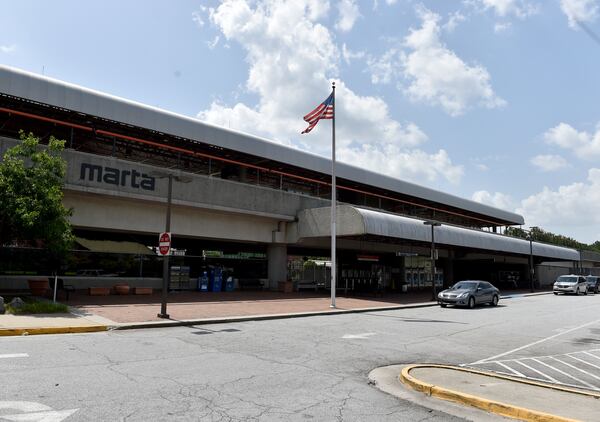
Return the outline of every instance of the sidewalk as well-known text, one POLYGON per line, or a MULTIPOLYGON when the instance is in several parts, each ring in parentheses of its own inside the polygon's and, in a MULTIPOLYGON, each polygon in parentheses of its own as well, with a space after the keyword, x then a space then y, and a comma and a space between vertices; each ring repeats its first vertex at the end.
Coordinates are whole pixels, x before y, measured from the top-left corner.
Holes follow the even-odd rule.
POLYGON ((518 378, 453 366, 423 364, 425 365, 396 366, 376 369, 370 374, 370 378, 375 381, 382 390, 401 397, 403 388, 400 382, 411 388, 428 396, 483 410, 493 414, 528 421, 588 421, 597 420, 600 413, 600 393, 531 381, 518 378), (395 384, 386 377, 385 371, 394 373, 396 377, 395 384))
MULTIPOLYGON (((70 302, 66 302, 71 308, 72 314, 23 316, 0 315, 0 335, 18 335, 26 331, 30 334, 65 332, 97 331, 101 329, 120 329, 186 325, 282 318, 408 308, 433 306, 437 303, 430 301, 431 292, 417 292, 406 294, 387 294, 382 297, 364 296, 337 296, 336 308, 330 308, 331 299, 327 293, 285 293, 266 291, 249 292, 220 292, 216 293, 198 292, 174 292, 169 294, 167 311, 171 318, 167 320, 156 317, 160 311, 161 293, 149 295, 130 295, 90 296, 82 291, 71 295, 70 302)), ((515 296, 521 296, 525 292, 517 292, 515 296)))
POLYGON ((74 333, 106 331, 107 329, 106 321, 101 320, 92 316, 86 316, 71 314, 46 314, 24 315, 16 315, 6 314, 0 316, 0 336, 30 335, 37 334, 74 333))

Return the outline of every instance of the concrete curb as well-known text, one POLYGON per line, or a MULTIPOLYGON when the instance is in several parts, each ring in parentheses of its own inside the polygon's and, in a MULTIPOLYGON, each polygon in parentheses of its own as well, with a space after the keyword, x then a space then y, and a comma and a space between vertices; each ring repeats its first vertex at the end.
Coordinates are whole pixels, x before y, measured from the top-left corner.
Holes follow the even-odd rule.
MULTIPOLYGON (((241 322, 294 318, 329 315, 334 315, 373 312, 393 310, 421 308, 427 307, 438 306, 437 302, 430 301, 412 304, 399 305, 380 307, 375 307, 352 309, 304 312, 294 313, 257 315, 239 316, 216 318, 208 318, 188 320, 177 320, 155 321, 128 323, 117 323, 108 327, 113 330, 119 330, 153 328, 217 324, 241 322)), ((527 293, 516 296, 501 296, 501 299, 509 299, 513 297, 523 297, 550 294, 553 292, 538 292, 534 293, 527 293)))
POLYGON ((305 317, 331 315, 335 315, 393 310, 419 308, 437 306, 437 302, 427 302, 422 303, 384 307, 335 310, 277 314, 254 315, 225 317, 219 318, 209 318, 189 320, 178 320, 156 321, 133 323, 121 323, 109 326, 110 329, 117 330, 169 327, 218 324, 237 322, 256 321, 297 318, 305 317))
POLYGON ((508 404, 475 396, 424 382, 410 375, 411 370, 417 368, 440 368, 472 373, 536 386, 576 394, 588 396, 600 399, 600 394, 582 391, 566 387, 554 386, 533 381, 525 380, 520 379, 493 373, 447 365, 425 364, 417 364, 404 367, 399 376, 400 381, 415 390, 440 399, 450 401, 477 408, 500 415, 526 421, 539 422, 543 421, 554 422, 576 422, 576 420, 508 404))
POLYGON ((105 325, 96 325, 92 326, 73 326, 51 327, 38 327, 24 328, 4 329, 0 329, 0 336, 18 336, 31 335, 54 334, 79 333, 84 333, 106 331, 110 328, 105 325))

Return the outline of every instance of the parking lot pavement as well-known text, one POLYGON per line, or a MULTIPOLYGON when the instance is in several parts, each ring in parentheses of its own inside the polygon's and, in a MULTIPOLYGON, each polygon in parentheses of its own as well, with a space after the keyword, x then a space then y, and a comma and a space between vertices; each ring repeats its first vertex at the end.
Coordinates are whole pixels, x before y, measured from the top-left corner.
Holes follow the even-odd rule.
POLYGON ((510 359, 487 361, 482 363, 465 365, 474 368, 481 369, 543 382, 600 391, 600 349, 583 350, 564 354, 545 356, 534 356, 515 359, 510 359))

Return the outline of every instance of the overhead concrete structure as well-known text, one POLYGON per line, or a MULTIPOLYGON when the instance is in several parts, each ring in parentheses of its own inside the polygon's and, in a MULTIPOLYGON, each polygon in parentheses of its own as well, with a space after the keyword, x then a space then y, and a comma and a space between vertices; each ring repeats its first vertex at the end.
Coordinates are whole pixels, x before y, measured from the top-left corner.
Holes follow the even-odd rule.
MULTIPOLYGON (((336 234, 341 237, 349 237, 370 235, 423 242, 431 242, 431 228, 425 225, 423 220, 415 219, 347 205, 338 207, 338 217, 341 225, 336 234)), ((529 255, 530 251, 530 242, 526 240, 483 231, 448 225, 442 225, 435 228, 435 240, 438 245, 454 247, 462 247, 485 251, 504 252, 516 254, 529 255)), ((329 237, 332 233, 327 223, 330 212, 330 207, 305 209, 300 212, 296 232, 290 231, 290 238, 297 237, 296 240, 314 237, 329 237)), ((578 261, 580 256, 579 250, 536 242, 532 242, 534 256, 570 261, 578 261)))

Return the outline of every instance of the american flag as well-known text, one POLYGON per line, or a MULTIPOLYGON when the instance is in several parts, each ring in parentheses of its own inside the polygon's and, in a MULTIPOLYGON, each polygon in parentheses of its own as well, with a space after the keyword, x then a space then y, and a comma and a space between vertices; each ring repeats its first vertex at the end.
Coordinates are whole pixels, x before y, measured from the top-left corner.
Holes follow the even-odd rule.
POLYGON ((310 124, 305 130, 301 132, 302 134, 309 133, 316 125, 321 119, 333 119, 334 115, 334 95, 332 91, 332 94, 324 101, 312 111, 302 118, 310 124))

